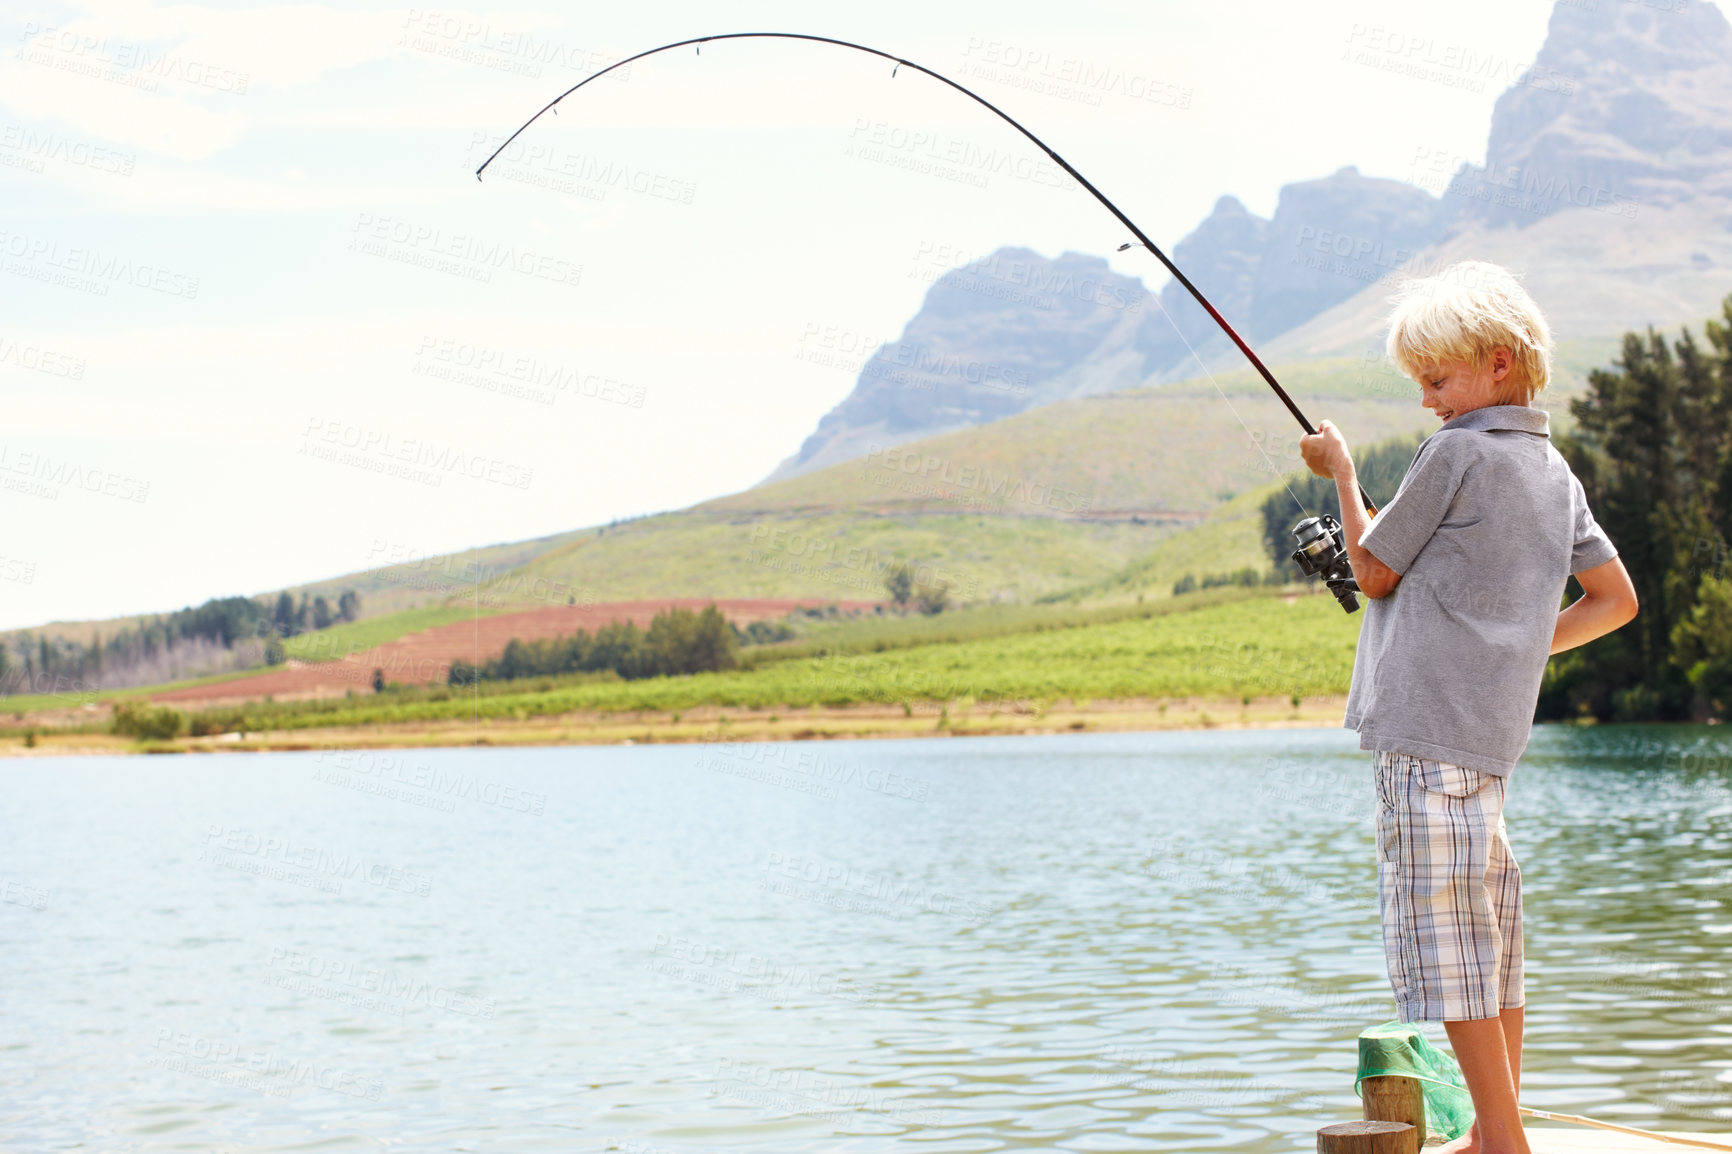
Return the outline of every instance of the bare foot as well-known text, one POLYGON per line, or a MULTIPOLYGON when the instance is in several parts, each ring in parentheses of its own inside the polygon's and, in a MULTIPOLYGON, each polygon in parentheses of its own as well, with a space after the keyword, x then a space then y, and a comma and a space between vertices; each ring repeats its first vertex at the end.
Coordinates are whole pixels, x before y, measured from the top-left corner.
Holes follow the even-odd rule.
POLYGON ((1476 1119, 1468 1133, 1439 1146, 1425 1148, 1431 1154, 1478 1154, 1481 1148, 1479 1127, 1476 1119))

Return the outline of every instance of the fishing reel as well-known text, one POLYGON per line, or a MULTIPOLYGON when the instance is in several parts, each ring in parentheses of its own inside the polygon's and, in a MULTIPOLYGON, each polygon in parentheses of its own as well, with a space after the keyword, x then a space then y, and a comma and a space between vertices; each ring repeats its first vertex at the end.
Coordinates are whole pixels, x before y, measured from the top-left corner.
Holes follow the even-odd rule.
POLYGON ((1290 556, 1306 576, 1321 576, 1346 613, 1356 612, 1360 607, 1357 595, 1359 588, 1352 573, 1341 526, 1332 515, 1325 514, 1320 517, 1306 518, 1292 529, 1299 547, 1290 556))

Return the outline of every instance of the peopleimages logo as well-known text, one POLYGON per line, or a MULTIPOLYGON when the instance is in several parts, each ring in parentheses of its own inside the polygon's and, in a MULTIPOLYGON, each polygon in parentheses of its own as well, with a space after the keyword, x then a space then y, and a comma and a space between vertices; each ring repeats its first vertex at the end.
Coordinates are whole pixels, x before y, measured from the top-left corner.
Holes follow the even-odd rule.
POLYGON ((555 392, 568 392, 573 395, 642 409, 646 388, 564 364, 551 363, 534 356, 451 339, 427 336, 421 340, 414 372, 494 391, 552 403, 555 392), (522 390, 512 390, 511 385, 524 385, 522 390))
POLYGON ((16 340, 0 337, 0 364, 10 364, 22 369, 73 380, 83 380, 86 364, 84 359, 32 344, 23 344, 16 340))
POLYGON ((406 220, 361 212, 356 215, 348 246, 352 251, 489 283, 494 271, 507 271, 563 285, 578 286, 582 280, 583 265, 565 259, 481 237, 406 220))
POLYGON ((394 890, 426 897, 432 888, 430 877, 404 868, 298 841, 291 837, 264 834, 211 822, 207 828, 203 858, 211 863, 250 872, 260 872, 247 867, 255 862, 270 872, 278 866, 291 874, 295 871, 339 885, 343 881, 360 881, 377 888, 394 890))
POLYGON ((866 474, 875 471, 917 477, 924 481, 949 485, 1009 504, 1015 503, 1086 515, 1091 507, 1091 498, 1074 489, 1012 476, 1008 473, 995 473, 988 467, 971 463, 958 464, 950 459, 924 454, 917 448, 887 447, 872 441, 864 460, 866 474))
POLYGON ((106 296, 109 284, 122 284, 187 300, 197 299, 200 282, 198 278, 160 266, 136 261, 116 254, 85 246, 63 246, 57 239, 0 230, 0 255, 11 260, 6 271, 48 283, 54 283, 106 296))
POLYGON ((156 91, 158 81, 167 80, 231 95, 246 95, 251 74, 150 45, 96 36, 80 30, 27 21, 20 38, 27 46, 16 58, 80 75, 120 82, 149 91, 156 91))
POLYGON ((496 1009, 493 998, 482 998, 411 974, 354 961, 327 958, 284 947, 273 947, 267 965, 266 983, 288 991, 371 1008, 381 1008, 400 1016, 409 1006, 418 1006, 487 1020, 495 1017, 496 1009))
POLYGON ((10 124, 0 127, 0 149, 18 155, 23 165, 33 171, 43 171, 46 162, 51 161, 125 177, 132 175, 136 161, 136 154, 119 152, 50 130, 40 130, 19 124, 10 124))
POLYGON ((158 1028, 153 1054, 145 1059, 147 1065, 233 1086, 254 1089, 269 1096, 290 1097, 295 1086, 307 1085, 373 1101, 381 1099, 384 1089, 383 1079, 376 1075, 306 1060, 227 1039, 213 1039, 165 1027, 158 1028))
POLYGON ((402 756, 371 751, 339 751, 321 750, 315 759, 321 764, 363 779, 391 786, 401 786, 443 796, 438 800, 462 799, 508 811, 517 811, 540 816, 545 810, 547 795, 458 772, 454 773, 423 762, 412 763, 402 756))
POLYGON ((46 491, 34 494, 58 499, 58 486, 65 486, 143 504, 148 498, 150 483, 101 468, 94 468, 62 458, 57 460, 42 452, 17 451, 0 444, 0 487, 14 488, 11 474, 40 483, 34 487, 46 491))
POLYGON ((417 438, 400 438, 389 432, 363 428, 343 421, 309 417, 303 433, 303 445, 298 452, 304 455, 321 456, 317 451, 323 444, 384 462, 394 462, 418 469, 430 470, 435 478, 455 471, 467 477, 527 490, 532 480, 533 469, 417 438))

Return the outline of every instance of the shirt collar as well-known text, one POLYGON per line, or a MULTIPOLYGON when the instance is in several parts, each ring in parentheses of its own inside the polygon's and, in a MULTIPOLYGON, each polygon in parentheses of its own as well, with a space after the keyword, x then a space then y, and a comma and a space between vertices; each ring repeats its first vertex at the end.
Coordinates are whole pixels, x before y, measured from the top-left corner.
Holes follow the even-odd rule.
POLYGON ((1549 437, 1549 414, 1546 410, 1524 405, 1496 405, 1479 408, 1459 415, 1443 425, 1442 429, 1463 428, 1473 430, 1510 430, 1534 433, 1549 437))

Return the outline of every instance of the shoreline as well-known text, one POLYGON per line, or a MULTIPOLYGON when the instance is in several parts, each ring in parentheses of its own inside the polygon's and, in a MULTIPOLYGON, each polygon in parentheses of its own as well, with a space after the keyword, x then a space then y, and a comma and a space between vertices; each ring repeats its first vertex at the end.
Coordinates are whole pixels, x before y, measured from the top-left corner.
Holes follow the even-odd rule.
POLYGON ((317 750, 680 744, 753 741, 767 742, 889 738, 1043 735, 1086 732, 1151 732, 1182 730, 1342 727, 1346 695, 1307 697, 1296 708, 1289 697, 1200 697, 1098 701, 1058 701, 1045 708, 980 704, 952 709, 950 703, 880 704, 782 709, 705 706, 689 710, 622 713, 581 712, 522 719, 491 719, 281 730, 146 742, 107 733, 37 733, 35 747, 25 747, 20 725, 0 729, 0 757, 23 757, 134 754, 279 752, 317 750))

